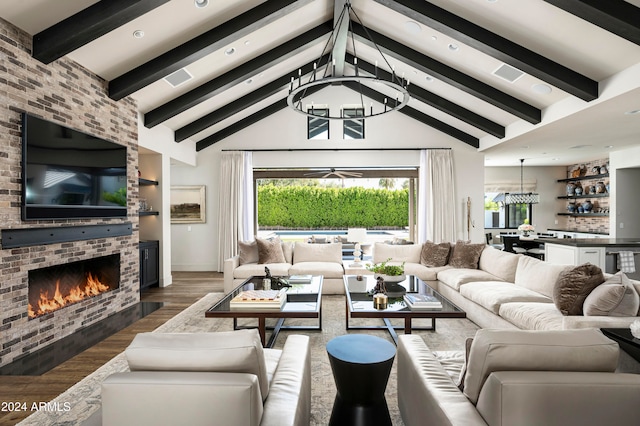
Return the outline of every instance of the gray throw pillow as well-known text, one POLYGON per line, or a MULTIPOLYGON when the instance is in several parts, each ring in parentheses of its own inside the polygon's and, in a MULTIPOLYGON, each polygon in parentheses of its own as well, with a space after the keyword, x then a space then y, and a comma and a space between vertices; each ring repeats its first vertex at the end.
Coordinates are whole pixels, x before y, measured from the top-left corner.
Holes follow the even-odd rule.
POLYGON ((258 248, 256 241, 239 242, 239 261, 240 265, 251 263, 257 263, 259 259, 258 248))
POLYGON ((587 263, 560 273, 554 287, 553 300, 556 306, 563 315, 582 315, 584 302, 588 295, 599 285, 605 281, 601 269, 595 265, 587 263))
POLYGON ((283 251, 281 242, 279 238, 270 239, 266 239, 256 238, 258 249, 258 263, 261 264, 282 263, 286 263, 283 251))
POLYGON ((451 246, 448 242, 436 244, 430 241, 426 241, 423 245, 421 252, 420 264, 429 267, 441 267, 446 265, 448 261, 451 248, 451 246))
POLYGON ((584 315, 595 316, 636 316, 640 307, 640 297, 626 275, 622 272, 618 272, 603 283, 595 288, 587 297, 584 302, 583 309, 584 315))
POLYGON ((449 261, 449 265, 455 268, 478 269, 478 263, 482 252, 487 245, 483 243, 477 244, 473 244, 463 241, 457 241, 455 245, 453 246, 451 255, 449 261))

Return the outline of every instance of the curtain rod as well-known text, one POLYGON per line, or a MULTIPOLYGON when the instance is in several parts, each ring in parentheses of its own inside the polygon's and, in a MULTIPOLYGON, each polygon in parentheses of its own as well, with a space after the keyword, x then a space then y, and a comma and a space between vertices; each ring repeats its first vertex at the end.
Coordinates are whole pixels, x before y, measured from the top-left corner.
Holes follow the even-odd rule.
POLYGON ((302 151, 313 152, 336 151, 410 151, 433 150, 450 150, 453 148, 349 148, 345 149, 339 148, 326 148, 322 149, 248 149, 244 150, 240 149, 224 149, 220 151, 225 152, 293 152, 302 151))

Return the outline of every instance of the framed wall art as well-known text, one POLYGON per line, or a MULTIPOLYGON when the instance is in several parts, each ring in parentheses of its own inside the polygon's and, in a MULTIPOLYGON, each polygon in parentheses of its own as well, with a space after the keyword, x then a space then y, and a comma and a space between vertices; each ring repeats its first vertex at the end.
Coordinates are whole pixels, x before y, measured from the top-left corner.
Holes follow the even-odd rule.
POLYGON ((205 206, 205 185, 194 185, 192 186, 172 186, 170 190, 170 212, 172 224, 185 223, 206 223, 205 206))

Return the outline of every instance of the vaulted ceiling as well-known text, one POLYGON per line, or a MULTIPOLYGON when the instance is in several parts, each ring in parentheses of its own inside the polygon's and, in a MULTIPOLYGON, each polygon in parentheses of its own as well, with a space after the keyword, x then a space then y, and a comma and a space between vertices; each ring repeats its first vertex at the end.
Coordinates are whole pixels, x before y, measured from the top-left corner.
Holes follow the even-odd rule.
MULTIPOLYGON (((487 165, 517 165, 519 158, 529 158, 527 165, 566 164, 604 157, 612 150, 640 144, 640 113, 629 114, 640 109, 640 0, 431 0, 353 0, 352 5, 363 25, 353 24, 360 69, 372 72, 377 53, 366 35, 367 30, 398 73, 410 79, 411 102, 399 112, 486 153, 487 165)), ((206 7, 196 8, 193 0, 0 0, 0 17, 33 35, 33 56, 45 64, 66 55, 109 82, 109 96, 117 100, 129 95, 137 100, 146 127, 165 126, 174 131, 176 143, 192 139, 200 151, 285 107, 290 76, 311 71, 330 35, 334 18, 334 0, 238 0, 210 1, 206 7)), ((369 88, 364 95, 380 102, 384 95, 369 88)), ((354 50, 347 47, 347 62, 352 62, 354 50)))

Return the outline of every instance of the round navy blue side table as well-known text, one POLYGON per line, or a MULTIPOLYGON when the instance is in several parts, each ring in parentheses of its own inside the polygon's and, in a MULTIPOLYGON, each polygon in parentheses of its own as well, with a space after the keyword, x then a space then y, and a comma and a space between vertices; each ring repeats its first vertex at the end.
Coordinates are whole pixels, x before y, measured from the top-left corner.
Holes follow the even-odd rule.
POLYGON ((326 347, 337 389, 337 392, 329 424, 334 426, 341 425, 365 426, 392 425, 386 400, 384 394, 396 352, 395 346, 386 340, 373 336, 361 334, 351 334, 337 337, 328 342, 326 347))

